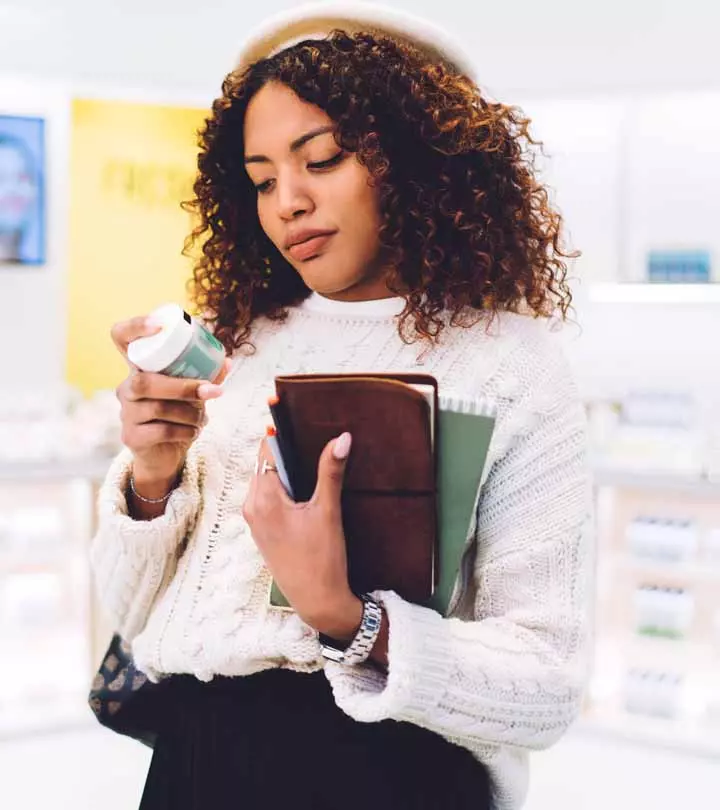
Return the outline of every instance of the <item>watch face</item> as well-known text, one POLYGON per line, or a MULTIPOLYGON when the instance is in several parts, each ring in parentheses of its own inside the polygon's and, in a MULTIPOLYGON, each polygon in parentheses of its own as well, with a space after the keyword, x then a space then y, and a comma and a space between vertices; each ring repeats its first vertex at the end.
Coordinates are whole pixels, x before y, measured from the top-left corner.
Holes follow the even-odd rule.
POLYGON ((344 656, 344 652, 342 651, 327 645, 323 645, 321 649, 322 655, 327 659, 338 663, 342 663, 344 656))

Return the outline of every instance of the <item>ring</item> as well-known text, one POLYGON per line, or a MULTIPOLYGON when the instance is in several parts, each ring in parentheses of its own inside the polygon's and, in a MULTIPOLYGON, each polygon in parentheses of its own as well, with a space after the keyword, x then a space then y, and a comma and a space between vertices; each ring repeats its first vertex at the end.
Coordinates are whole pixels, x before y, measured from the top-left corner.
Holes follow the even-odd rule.
POLYGON ((263 459, 262 464, 260 464, 260 460, 258 459, 255 465, 255 474, 265 474, 268 472, 276 472, 278 471, 276 466, 263 459))

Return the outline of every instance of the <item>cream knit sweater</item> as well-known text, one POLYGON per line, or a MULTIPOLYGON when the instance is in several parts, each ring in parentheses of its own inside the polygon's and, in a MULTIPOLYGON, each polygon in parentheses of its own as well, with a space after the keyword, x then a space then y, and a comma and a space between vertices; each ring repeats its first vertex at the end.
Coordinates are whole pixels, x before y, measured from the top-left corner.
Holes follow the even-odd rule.
POLYGON ((562 352, 544 322, 517 315, 502 315, 491 327, 449 328, 436 348, 403 344, 396 331, 397 300, 342 304, 313 296, 281 323, 261 322, 254 331, 255 353, 238 352, 222 398, 208 405, 209 424, 189 453, 182 483, 170 498, 164 515, 150 522, 134 522, 127 514, 125 493, 131 458, 124 451, 113 465, 99 497, 99 528, 91 552, 99 594, 117 629, 132 643, 137 665, 155 679, 170 673, 191 673, 205 681, 217 674, 241 676, 276 666, 308 672, 323 668, 316 634, 295 616, 267 606, 270 577, 242 516, 242 506, 268 416, 266 404, 280 373, 375 371, 421 371, 437 377, 442 394, 494 400, 499 416, 484 479, 471 553, 466 558, 458 600, 449 618, 382 592, 389 619, 389 670, 386 676, 370 668, 323 664, 339 707, 363 723, 392 718, 422 725, 465 747, 490 767, 496 782, 497 805, 502 810, 520 807, 527 791, 527 751, 549 746, 563 734, 578 713, 586 671, 588 579, 591 567, 590 503, 584 415, 562 352))

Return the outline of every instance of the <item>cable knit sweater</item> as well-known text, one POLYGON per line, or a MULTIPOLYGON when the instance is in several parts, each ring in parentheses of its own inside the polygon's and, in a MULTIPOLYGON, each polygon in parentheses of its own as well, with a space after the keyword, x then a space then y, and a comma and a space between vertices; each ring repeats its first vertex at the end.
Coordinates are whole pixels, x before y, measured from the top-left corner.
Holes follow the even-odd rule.
POLYGON ((549 746, 563 734, 578 712, 585 677, 588 618, 586 598, 591 559, 589 494, 584 413, 561 350, 544 322, 520 315, 502 315, 491 325, 446 329, 438 346, 403 343, 397 333, 397 300, 340 304, 314 295, 282 323, 260 322, 254 329, 255 352, 238 351, 222 398, 208 404, 209 424, 189 452, 182 482, 169 499, 164 516, 144 523, 128 517, 125 494, 131 459, 125 450, 113 464, 99 498, 99 527, 91 553, 100 597, 120 633, 131 642, 137 665, 154 679, 170 673, 191 673, 205 681, 217 674, 241 676, 277 666, 304 672, 324 668, 339 707, 358 721, 371 722, 392 718, 424 726, 469 749, 492 770, 499 810, 519 808, 527 791, 527 751, 549 746), (392 592, 379 593, 390 619, 388 674, 369 668, 323 663, 316 634, 294 615, 268 606, 270 575, 242 517, 242 505, 268 419, 267 404, 277 374, 362 371, 422 371, 438 378, 441 394, 494 400, 498 417, 467 554, 449 618, 404 601, 392 592))

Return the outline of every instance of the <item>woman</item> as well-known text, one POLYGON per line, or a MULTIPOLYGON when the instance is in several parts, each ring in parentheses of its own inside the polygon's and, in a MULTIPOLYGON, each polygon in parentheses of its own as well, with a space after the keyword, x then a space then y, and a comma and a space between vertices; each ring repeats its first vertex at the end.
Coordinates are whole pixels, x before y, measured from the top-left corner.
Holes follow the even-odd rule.
MULTIPOLYGON (((195 299, 233 359, 223 386, 133 372, 119 388, 126 450, 115 463, 103 490, 93 557, 99 589, 120 633, 132 642, 136 665, 162 684, 146 709, 159 733, 141 808, 367 807, 384 808, 518 808, 526 793, 528 752, 556 742, 577 714, 583 684, 586 629, 585 584, 589 568, 588 499, 584 415, 566 364, 546 328, 547 317, 570 306, 559 218, 532 174, 526 122, 515 109, 487 101, 440 38, 405 20, 404 35, 372 6, 363 8, 374 20, 329 16, 322 10, 267 27, 247 49, 240 68, 228 77, 203 131, 195 201, 202 252, 195 271, 195 299), (496 402, 498 418, 459 601, 449 618, 381 591, 362 601, 348 585, 339 493, 353 438, 345 433, 329 444, 320 461, 317 492, 308 504, 292 504, 275 474, 257 471, 270 458, 262 442, 274 379, 279 373, 414 371, 435 375, 444 394, 496 402), (369 649, 348 663, 325 660, 320 634, 337 650, 358 650, 358 632, 373 609, 382 617, 369 649), (273 577, 295 610, 289 615, 268 605, 268 591, 273 577)), ((154 332, 152 324, 142 317, 115 327, 114 339, 122 352, 131 339, 154 332)))

